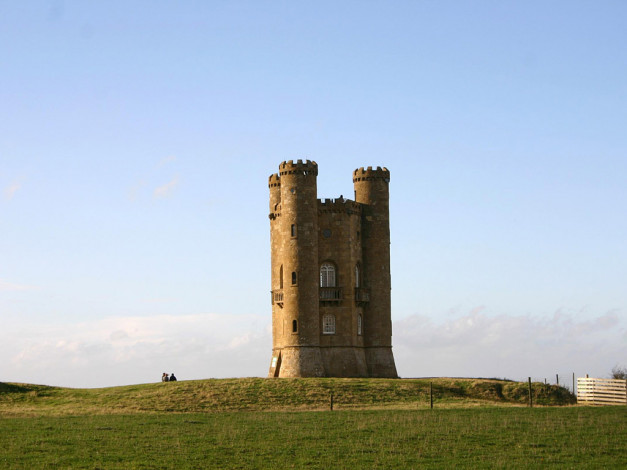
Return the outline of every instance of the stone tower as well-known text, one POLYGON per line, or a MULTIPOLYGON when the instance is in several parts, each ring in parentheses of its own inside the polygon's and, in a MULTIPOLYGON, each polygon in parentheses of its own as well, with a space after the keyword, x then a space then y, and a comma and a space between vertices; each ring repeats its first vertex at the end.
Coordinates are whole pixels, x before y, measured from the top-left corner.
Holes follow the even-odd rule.
POLYGON ((391 342, 389 191, 390 174, 386 168, 361 168, 353 172, 355 201, 344 198, 317 200, 317 166, 316 162, 299 160, 282 162, 277 173, 269 177, 270 201, 272 311, 273 349, 269 377, 397 377, 391 342))

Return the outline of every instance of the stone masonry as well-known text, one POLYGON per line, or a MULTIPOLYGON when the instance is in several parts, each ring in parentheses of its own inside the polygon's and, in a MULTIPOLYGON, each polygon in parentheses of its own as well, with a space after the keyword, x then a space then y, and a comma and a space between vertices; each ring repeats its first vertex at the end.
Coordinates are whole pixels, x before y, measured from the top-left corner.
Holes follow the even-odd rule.
POLYGON ((359 168, 353 172, 355 199, 317 199, 317 181, 318 167, 315 162, 298 160, 281 162, 278 173, 269 177, 270 201, 272 312, 273 346, 269 377, 397 377, 391 342, 389 191, 390 172, 385 168, 359 168))

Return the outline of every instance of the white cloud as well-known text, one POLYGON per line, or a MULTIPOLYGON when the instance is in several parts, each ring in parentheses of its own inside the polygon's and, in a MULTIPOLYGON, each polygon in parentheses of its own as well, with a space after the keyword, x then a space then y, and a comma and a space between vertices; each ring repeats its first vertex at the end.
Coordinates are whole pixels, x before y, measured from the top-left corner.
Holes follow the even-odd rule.
POLYGON ((169 196, 179 184, 179 179, 176 175, 171 181, 163 185, 156 188, 153 194, 155 198, 163 198, 169 196))
POLYGON ((436 322, 418 314, 394 323, 393 346, 399 374, 406 377, 433 376, 504 377, 515 379, 524 379, 529 376, 538 380, 545 378, 554 380, 556 373, 564 376, 573 372, 578 375, 589 373, 594 376, 606 377, 613 365, 625 360, 627 356, 627 345, 624 339, 626 328, 617 310, 592 318, 580 318, 576 315, 558 312, 551 317, 492 315, 484 314, 482 309, 475 309, 468 314, 436 322))
POLYGON ((0 279, 0 291, 18 291, 31 290, 36 288, 34 286, 19 284, 11 283, 6 281, 2 279, 0 279))
POLYGON ((4 358, 2 381, 30 382, 79 387, 107 386, 158 381, 162 372, 174 372, 182 379, 196 379, 214 377, 263 376, 268 369, 271 353, 271 336, 268 316, 200 314, 181 316, 162 315, 151 317, 112 317, 86 322, 62 325, 15 325, 0 332, 0 357, 4 358))
POLYGON ((4 189, 4 198, 7 200, 12 200, 14 196, 17 191, 21 188, 22 184, 18 182, 14 182, 8 186, 4 189))

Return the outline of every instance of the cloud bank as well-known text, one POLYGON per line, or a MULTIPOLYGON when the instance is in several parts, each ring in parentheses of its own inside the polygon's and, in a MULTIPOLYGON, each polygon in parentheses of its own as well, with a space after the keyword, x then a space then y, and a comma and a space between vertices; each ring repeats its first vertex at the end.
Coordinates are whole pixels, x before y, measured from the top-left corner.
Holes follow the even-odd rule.
POLYGON ((0 356, 4 359, 0 380, 78 387, 98 387, 159 381, 162 372, 175 373, 181 380, 188 379, 265 375, 271 351, 271 332, 267 316, 200 314, 183 316, 162 315, 150 317, 111 317, 99 320, 63 325, 18 325, 4 329, 0 334, 0 356))
POLYGON ((490 315, 483 313, 480 308, 467 314, 439 322, 423 316, 415 315, 395 323, 393 344, 399 373, 405 376, 444 376, 493 377, 523 380, 530 376, 535 380, 547 379, 554 383, 556 373, 565 379, 563 383, 570 383, 573 371, 578 377, 588 373, 592 376, 605 377, 609 374, 611 367, 627 360, 627 329, 619 311, 612 311, 596 317, 581 318, 577 315, 558 312, 549 317, 490 315))
MULTIPOLYGON (((99 387, 159 381, 162 372, 175 373, 181 380, 224 377, 265 376, 269 365, 272 341, 269 315, 233 315, 200 314, 183 316, 161 315, 150 317, 113 317, 64 325, 24 324, 6 326, 0 333, 1 381, 25 382, 77 387, 99 387)), ((415 315, 395 322, 393 343, 398 372, 404 377, 453 376, 486 377, 504 377, 523 380, 530 376, 537 380, 549 379, 552 383, 557 372, 568 384, 573 374, 607 377, 613 365, 627 363, 627 330, 618 310, 594 317, 579 318, 576 314, 557 313, 550 317, 489 315, 477 309, 466 314, 437 321, 421 315, 415 315)))

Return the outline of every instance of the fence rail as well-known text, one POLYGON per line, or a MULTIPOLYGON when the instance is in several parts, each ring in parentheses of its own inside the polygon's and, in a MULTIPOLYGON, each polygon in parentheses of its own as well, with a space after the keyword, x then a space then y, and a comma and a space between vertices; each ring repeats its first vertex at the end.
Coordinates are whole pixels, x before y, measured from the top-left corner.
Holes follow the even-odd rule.
POLYGON ((612 379, 590 378, 577 378, 577 401, 581 404, 604 405, 627 405, 627 380, 617 379, 612 379))

